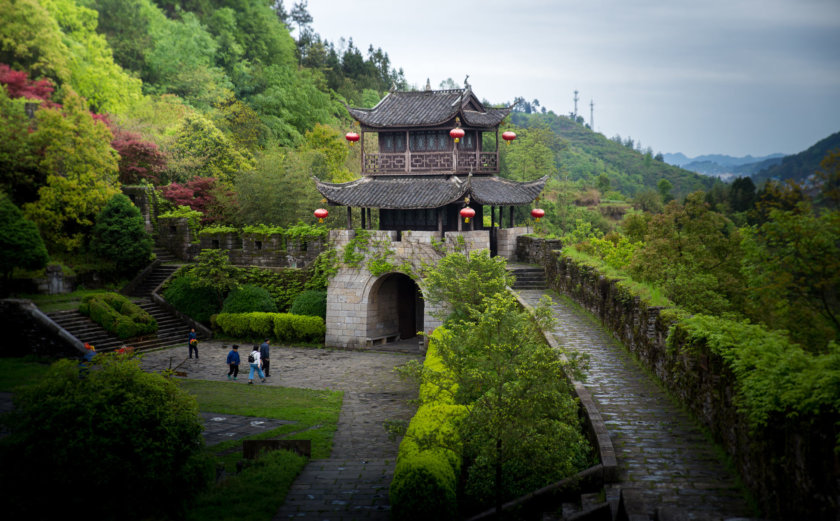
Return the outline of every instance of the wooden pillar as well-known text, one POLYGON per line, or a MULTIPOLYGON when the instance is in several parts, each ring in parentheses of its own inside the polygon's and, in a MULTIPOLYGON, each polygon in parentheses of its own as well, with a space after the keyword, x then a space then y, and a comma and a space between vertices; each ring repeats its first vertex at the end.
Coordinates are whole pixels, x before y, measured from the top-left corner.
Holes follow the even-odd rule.
POLYGON ((367 213, 368 229, 373 229, 372 209, 367 207, 366 211, 367 213))
POLYGON ((360 208, 361 218, 361 228, 363 229, 367 229, 366 216, 366 209, 364 208, 360 208))
POLYGON ((457 231, 461 232, 462 230, 463 232, 463 220, 459 212, 457 215, 458 226, 457 227, 457 231))
POLYGON ((513 228, 514 226, 514 206, 510 206, 509 209, 509 228, 513 228))
POLYGON ((442 240, 444 236, 443 221, 443 214, 444 213, 446 206, 437 208, 437 226, 439 235, 442 240))
POLYGON ((347 209, 347 227, 348 231, 353 229, 352 224, 352 207, 348 206, 347 209))

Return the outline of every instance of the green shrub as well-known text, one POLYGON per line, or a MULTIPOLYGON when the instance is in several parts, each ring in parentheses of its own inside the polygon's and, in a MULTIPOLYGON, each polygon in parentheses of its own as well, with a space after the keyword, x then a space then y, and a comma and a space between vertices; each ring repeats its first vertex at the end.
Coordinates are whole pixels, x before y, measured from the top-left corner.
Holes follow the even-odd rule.
POLYGON ((302 292, 307 281, 307 271, 295 268, 286 268, 275 272, 271 270, 255 267, 240 270, 239 283, 258 286, 268 291, 274 300, 279 312, 287 312, 295 298, 302 292))
POLYGON ((271 313, 254 312, 250 313, 220 313, 215 318, 215 324, 226 335, 234 337, 250 339, 261 339, 272 336, 282 342, 294 342, 298 341, 311 342, 323 342, 325 331, 324 321, 319 317, 301 316, 284 313, 271 313))
POLYGON ((214 291, 208 287, 193 288, 193 278, 187 275, 181 275, 172 280, 163 293, 165 300, 182 313, 202 323, 209 323, 210 316, 219 312, 218 300, 214 291))
POLYGON ((326 316, 326 307, 327 291, 308 290, 301 293, 294 301, 290 309, 290 313, 298 315, 318 316, 325 320, 326 316))
POLYGON ((163 376, 142 371, 137 361, 121 355, 99 355, 96 360, 99 367, 81 379, 76 362, 65 360, 54 363, 39 383, 15 392, 15 410, 4 418, 10 433, 0 441, 0 484, 4 492, 4 514, 11 519, 59 519, 69 511, 84 512, 89 519, 160 519, 178 516, 184 512, 183 506, 213 479, 213 465, 203 451, 202 426, 195 399, 163 376))
POLYGON ((126 339, 145 334, 150 334, 157 331, 157 322, 153 317, 140 307, 132 302, 127 297, 114 293, 102 293, 85 296, 79 307, 80 313, 87 315, 95 322, 99 324, 108 331, 113 333, 122 339, 126 339))
POLYGON ((248 284, 233 290, 228 295, 224 302, 222 310, 223 313, 273 312, 277 312, 277 307, 274 300, 271 296, 268 291, 260 287, 248 284))
POLYGON ((455 519, 457 514, 456 491, 456 476, 445 455, 440 450, 426 450, 400 459, 396 466, 389 492, 389 496, 393 518, 403 521, 424 521, 432 519, 440 521, 455 519))
POLYGON ((116 194, 108 202, 96 218, 96 222, 92 230, 90 245, 91 251, 100 256, 113 261, 116 268, 121 274, 132 273, 146 265, 151 258, 153 242, 146 230, 143 218, 138 208, 134 206, 130 199, 122 194, 116 194))

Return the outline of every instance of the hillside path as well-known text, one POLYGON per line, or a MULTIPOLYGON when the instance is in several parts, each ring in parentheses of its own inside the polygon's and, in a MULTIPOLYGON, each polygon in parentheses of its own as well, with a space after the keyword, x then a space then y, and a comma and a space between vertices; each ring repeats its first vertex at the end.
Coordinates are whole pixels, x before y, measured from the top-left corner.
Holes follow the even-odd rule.
POLYGON ((587 313, 559 298, 552 291, 522 289, 517 291, 529 305, 536 305, 543 295, 551 296, 554 302, 552 309, 557 322, 554 335, 566 349, 588 355, 589 360, 585 383, 592 395, 605 422, 615 449, 619 466, 620 487, 640 490, 650 512, 659 507, 670 507, 696 520, 718 520, 752 515, 741 489, 737 486, 735 474, 724 465, 712 443, 706 439, 698 424, 672 400, 621 345, 587 313))

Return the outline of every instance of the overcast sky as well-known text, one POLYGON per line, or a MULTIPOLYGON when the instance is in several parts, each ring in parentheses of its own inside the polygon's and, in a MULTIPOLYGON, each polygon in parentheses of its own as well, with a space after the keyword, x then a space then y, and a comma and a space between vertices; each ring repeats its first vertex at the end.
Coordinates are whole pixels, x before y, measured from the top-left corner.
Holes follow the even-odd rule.
MULTIPOLYGON (((403 68, 408 82, 422 88, 429 77, 434 88, 450 76, 461 86, 467 73, 475 94, 492 102, 511 102, 520 95, 562 115, 574 111, 573 90, 579 90, 578 114, 590 121, 590 101, 594 101, 594 128, 606 136, 630 136, 656 152, 696 155, 718 153, 738 156, 797 153, 840 129, 840 0, 421 0, 308 0, 314 31, 335 44, 350 37, 364 53, 370 44, 388 53, 394 66, 403 68)), ((288 10, 295 0, 285 1, 288 10)))

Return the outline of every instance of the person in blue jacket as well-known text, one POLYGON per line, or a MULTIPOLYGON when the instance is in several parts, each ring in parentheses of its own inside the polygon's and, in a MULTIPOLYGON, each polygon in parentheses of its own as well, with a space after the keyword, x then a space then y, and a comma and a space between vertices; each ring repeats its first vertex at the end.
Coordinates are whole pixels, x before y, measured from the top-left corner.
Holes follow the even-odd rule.
POLYGON ((227 363, 229 366, 228 380, 236 380, 238 375, 239 370, 240 358, 238 351, 239 346, 235 344, 232 347, 232 348, 227 357, 227 363))

